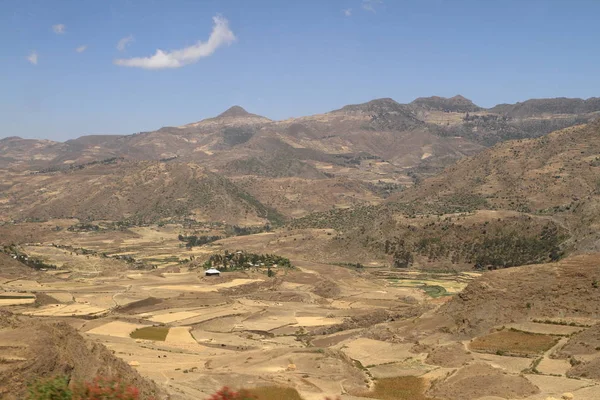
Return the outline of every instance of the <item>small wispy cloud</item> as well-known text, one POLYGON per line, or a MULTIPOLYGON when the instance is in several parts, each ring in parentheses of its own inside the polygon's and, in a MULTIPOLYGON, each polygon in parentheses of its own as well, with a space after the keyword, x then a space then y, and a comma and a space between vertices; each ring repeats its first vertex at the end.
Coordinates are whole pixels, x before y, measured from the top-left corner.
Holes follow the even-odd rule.
POLYGON ((367 11, 372 12, 376 12, 376 8, 384 2, 381 0, 363 0, 362 4, 362 8, 367 11))
POLYGON ((123 38, 118 41, 117 46, 116 46, 119 51, 124 51, 127 47, 130 44, 135 40, 132 34, 128 36, 123 38))
POLYGON ((149 57, 140 57, 125 59, 115 59, 114 64, 121 66, 149 69, 179 68, 196 62, 202 58, 210 56, 220 47, 224 45, 229 45, 236 40, 234 33, 230 30, 228 22, 226 19, 220 16, 215 16, 213 19, 214 25, 211 34, 206 42, 199 41, 194 45, 182 49, 166 52, 158 48, 155 54, 149 57))
POLYGON ((52 26, 52 30, 57 34, 62 34, 66 33, 66 26, 63 24, 57 24, 52 26))
POLYGON ((345 9, 343 10, 342 10, 344 15, 347 17, 351 16, 352 14, 352 9, 345 9))
POLYGON ((29 62, 34 65, 37 65, 38 63, 38 55, 36 51, 32 51, 29 55, 29 56, 26 57, 29 62))
POLYGON ((85 45, 82 45, 78 47, 74 50, 79 53, 83 53, 87 48, 89 46, 85 45))

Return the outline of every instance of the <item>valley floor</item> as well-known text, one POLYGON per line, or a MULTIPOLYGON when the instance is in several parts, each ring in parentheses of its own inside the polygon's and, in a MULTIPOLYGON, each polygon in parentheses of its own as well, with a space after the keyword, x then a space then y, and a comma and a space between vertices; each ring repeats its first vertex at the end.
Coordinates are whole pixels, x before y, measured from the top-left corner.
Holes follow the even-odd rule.
MULTIPOLYGON (((58 245, 66 246, 65 238, 23 246, 29 254, 45 255, 45 261, 60 265, 58 269, 27 275, 24 270, 0 277, 0 306, 29 319, 67 322, 91 342, 100 343, 176 399, 204 399, 223 386, 246 388, 265 386, 294 387, 305 400, 320 400, 327 396, 339 396, 343 399, 536 399, 559 398, 568 391, 578 399, 600 398, 599 374, 588 364, 600 354, 600 346, 582 350, 577 347, 577 335, 591 335, 600 316, 577 318, 559 312, 549 317, 546 312, 536 315, 535 307, 526 317, 469 335, 452 332, 453 321, 441 310, 474 279, 478 279, 479 273, 428 273, 369 265, 359 268, 308 261, 298 256, 290 257, 295 269, 278 269, 273 278, 260 269, 225 273, 218 277, 207 277, 193 262, 181 264, 164 259, 160 268, 149 270, 128 269, 122 260, 96 255, 82 255, 58 245), (395 390, 393 397, 389 397, 389 387, 406 387, 407 392, 395 390), (112 268, 110 274, 103 271, 103 263, 112 268)), ((73 246, 111 253, 117 243, 139 258, 157 259, 178 241, 162 231, 143 256, 135 245, 145 241, 129 237, 107 238, 96 235, 92 244, 83 233, 73 246)), ((0 369, 20 368, 19 337, 12 328, 0 325, 0 348, 4 362, 0 369)), ((276 234, 265 233, 223 240, 218 245, 232 249, 259 250, 276 234)), ((190 253, 200 257, 205 248, 181 249, 181 255, 190 253)), ((293 235, 283 237, 279 239, 293 241, 293 235)))

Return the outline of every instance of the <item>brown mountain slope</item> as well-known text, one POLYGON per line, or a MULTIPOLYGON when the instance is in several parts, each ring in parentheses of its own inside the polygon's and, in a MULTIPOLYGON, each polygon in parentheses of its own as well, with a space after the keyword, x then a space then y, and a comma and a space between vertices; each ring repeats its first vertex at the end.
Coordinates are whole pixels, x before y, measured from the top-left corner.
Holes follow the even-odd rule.
POLYGON ((0 310, 0 343, 3 361, 0 365, 0 398, 8 400, 19 400, 27 398, 27 385, 35 380, 60 376, 66 376, 75 382, 91 381, 98 375, 107 377, 120 378, 125 384, 137 387, 144 398, 155 397, 160 400, 167 396, 153 383, 146 380, 122 360, 117 358, 101 344, 88 342, 72 327, 64 322, 43 321, 39 319, 16 316, 7 311, 0 310))
POLYGON ((438 314, 451 317, 456 325, 456 332, 469 335, 480 334, 495 326, 534 319, 581 317, 596 317, 600 311, 600 290, 592 284, 600 279, 599 254, 590 254, 565 259, 557 263, 537 265, 490 272, 483 275, 468 285, 465 290, 441 308, 438 314))
POLYGON ((182 218, 191 216, 198 220, 223 221, 229 223, 256 224, 277 220, 281 217, 277 212, 263 205, 248 193, 240 189, 230 181, 195 164, 144 162, 137 163, 120 162, 112 164, 99 164, 73 171, 42 174, 23 174, 14 176, 4 193, 0 211, 2 217, 16 219, 29 218, 40 219, 73 217, 84 220, 129 220, 133 222, 154 222, 164 218, 182 218))
POLYGON ((420 201, 418 202, 448 203, 449 199, 464 198, 475 198, 487 203, 489 208, 534 211, 541 211, 554 207, 574 207, 584 200, 594 198, 600 194, 600 121, 588 125, 569 128, 549 134, 541 138, 507 142, 500 144, 473 157, 464 159, 449 167, 441 174, 401 194, 397 199, 403 202, 420 201))
POLYGON ((385 196, 386 185, 375 186, 344 178, 316 179, 304 179, 296 177, 280 178, 265 178, 253 176, 235 178, 234 182, 241 188, 251 194, 263 204, 277 210, 288 217, 300 217, 311 213, 329 210, 333 207, 350 207, 363 204, 375 204, 382 201, 381 197, 385 196))

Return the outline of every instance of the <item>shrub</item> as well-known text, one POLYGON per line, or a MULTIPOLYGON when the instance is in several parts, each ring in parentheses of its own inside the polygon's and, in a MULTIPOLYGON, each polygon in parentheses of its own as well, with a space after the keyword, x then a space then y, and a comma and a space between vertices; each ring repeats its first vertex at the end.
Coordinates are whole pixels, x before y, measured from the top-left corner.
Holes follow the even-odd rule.
POLYGON ((29 394, 28 397, 29 400, 72 400, 72 393, 69 387, 69 382, 67 378, 62 376, 52 378, 47 378, 39 380, 30 385, 28 389, 29 394))
POLYGON ((140 395, 139 391, 136 387, 127 385, 118 378, 113 378, 97 377, 91 382, 87 382, 80 385, 75 385, 73 392, 72 400, 140 400, 140 395))

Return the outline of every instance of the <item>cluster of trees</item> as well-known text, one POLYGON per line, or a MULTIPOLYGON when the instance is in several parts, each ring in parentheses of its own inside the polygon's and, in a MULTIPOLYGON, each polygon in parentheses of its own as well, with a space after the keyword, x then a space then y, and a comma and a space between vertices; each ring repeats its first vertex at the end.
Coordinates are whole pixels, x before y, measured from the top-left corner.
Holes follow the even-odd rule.
POLYGON ((68 231, 75 232, 89 232, 98 231, 101 229, 100 226, 94 224, 88 223, 77 223, 79 224, 72 225, 67 228, 68 231))
POLYGON ((194 235, 188 236, 184 236, 180 234, 177 238, 181 241, 186 242, 186 247, 190 248, 196 246, 201 246, 213 242, 222 238, 221 236, 212 235, 208 236, 209 235, 199 236, 194 235))
POLYGON ((381 181, 382 180, 378 180, 377 183, 369 183, 368 188, 374 193, 385 198, 389 197, 392 193, 401 192, 404 188, 404 186, 400 184, 381 181))
POLYGON ((242 236, 255 234, 265 232, 270 232, 272 228, 270 224, 265 224, 264 226, 242 227, 235 225, 230 225, 226 227, 226 233, 231 236, 242 236))
MULTIPOLYGON (((248 227, 233 225, 226 225, 224 229, 226 236, 242 236, 255 234, 265 232, 270 232, 272 228, 270 224, 266 224, 263 226, 256 226, 248 227)), ((191 247, 200 246, 222 239, 224 236, 212 235, 185 235, 179 234, 178 239, 183 242, 186 242, 186 247, 191 248, 191 247)))
POLYGON ((290 260, 284 257, 272 254, 260 254, 250 253, 243 251, 230 252, 226 250, 223 254, 212 254, 203 266, 205 269, 214 268, 225 271, 241 270, 245 269, 266 267, 269 268, 273 267, 282 268, 293 268, 290 260))
POLYGON ((46 269, 57 269, 56 265, 46 263, 42 260, 27 256, 26 254, 20 252, 13 246, 3 246, 3 252, 8 255, 20 262, 32 268, 37 270, 46 269))

